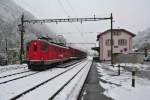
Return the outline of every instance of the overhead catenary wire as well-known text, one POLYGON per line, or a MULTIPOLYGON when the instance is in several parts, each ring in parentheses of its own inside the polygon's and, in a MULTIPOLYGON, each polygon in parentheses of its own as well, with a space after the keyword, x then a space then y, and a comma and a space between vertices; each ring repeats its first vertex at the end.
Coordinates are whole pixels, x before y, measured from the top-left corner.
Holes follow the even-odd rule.
MULTIPOLYGON (((27 7, 31 9, 37 14, 39 13, 39 11, 32 6, 28 3, 23 0, 20 0, 22 3, 23 4, 27 7)), ((23 12, 23 11, 22 10, 22 12, 23 12)), ((40 13, 41 13, 42 12, 40 12, 40 13)))
MULTIPOLYGON (((83 33, 76 24, 73 24, 73 25, 80 34, 81 32, 81 36, 86 43, 86 41, 83 33)), ((73 13, 76 13, 73 15, 77 16, 77 14, 71 4, 69 0, 65 0, 69 6, 73 13)), ((82 21, 81 22, 82 24, 82 21)))
MULTIPOLYGON (((67 13, 69 12, 65 9, 64 2, 61 1, 63 0, 57 0, 58 3, 62 9, 65 14, 65 15, 70 16, 70 14, 71 12, 67 13)), ((79 29, 79 27, 75 24, 73 24, 73 25, 78 32, 78 33, 82 33, 79 35, 84 39, 82 40, 86 42, 86 39, 85 39, 83 30, 79 29)), ((68 5, 72 11, 73 14, 74 12, 74 15, 78 14, 76 13, 74 8, 72 6, 69 0, 65 0, 68 5)), ((26 2, 24 1, 22 1, 25 5, 31 8, 36 12, 38 13, 38 11, 34 8, 32 7, 34 6, 32 6, 26 2)), ((81 22, 82 22, 82 21, 81 20, 81 22)))
POLYGON ((69 0, 66 0, 67 3, 73 12, 74 13, 77 15, 78 15, 75 10, 72 6, 69 0))
MULTIPOLYGON (((63 10, 64 13, 69 17, 70 17, 70 15, 65 9, 65 8, 62 3, 61 0, 57 0, 59 4, 63 10)), ((82 37, 85 42, 86 42, 84 37, 83 32, 81 32, 81 30, 75 25, 77 24, 73 24, 73 25, 78 32, 81 33, 81 37, 82 37)), ((68 4, 72 11, 72 12, 76 12, 75 11, 71 5, 71 3, 67 0, 66 0, 67 4, 68 4)), ((81 21, 81 23, 82 23, 82 22, 81 21)))
POLYGON ((68 16, 69 16, 68 12, 66 11, 64 6, 61 1, 62 0, 57 0, 59 5, 60 5, 64 13, 68 16))
MULTIPOLYGON (((69 17, 70 17, 69 13, 66 11, 60 0, 58 0, 60 4, 64 10, 64 11, 68 16, 69 17)), ((81 32, 79 28, 74 24, 73 25, 79 33, 81 32)), ((74 12, 74 11, 72 7, 73 6, 71 6, 69 1, 67 1, 68 4, 72 11, 74 12)))
MULTIPOLYGON (((75 25, 77 24, 74 24, 75 28, 81 33, 81 36, 85 42, 87 42, 84 36, 85 31, 84 33, 75 25)), ((71 9, 75 14, 77 17, 77 14, 73 7, 72 6, 69 0, 66 0, 67 3, 71 9)), ((82 22, 80 23, 82 24, 82 22)), ((82 25, 82 26, 83 26, 84 25, 82 25)), ((83 29, 83 28, 82 27, 82 29, 83 29)))

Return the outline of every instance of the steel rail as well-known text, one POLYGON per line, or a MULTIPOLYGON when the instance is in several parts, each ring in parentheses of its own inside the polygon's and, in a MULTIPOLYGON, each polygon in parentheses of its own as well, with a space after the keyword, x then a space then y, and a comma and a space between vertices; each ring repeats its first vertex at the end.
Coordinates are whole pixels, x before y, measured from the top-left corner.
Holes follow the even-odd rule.
POLYGON ((56 75, 49 79, 48 79, 45 81, 27 90, 11 98, 10 100, 15 100, 21 97, 29 92, 34 90, 39 87, 47 83, 52 80, 65 73, 76 67, 84 61, 82 61, 74 65, 70 68, 56 75))
POLYGON ((23 73, 29 72, 29 69, 28 71, 24 71, 11 74, 3 76, 0 76, 0 79, 3 78, 11 76, 16 75, 23 73))
POLYGON ((87 63, 74 75, 72 75, 74 76, 70 78, 62 87, 51 96, 48 100, 50 100, 54 99, 57 95, 58 94, 71 82, 79 73, 80 72, 81 72, 84 67, 85 69, 85 66, 89 63, 87 63))

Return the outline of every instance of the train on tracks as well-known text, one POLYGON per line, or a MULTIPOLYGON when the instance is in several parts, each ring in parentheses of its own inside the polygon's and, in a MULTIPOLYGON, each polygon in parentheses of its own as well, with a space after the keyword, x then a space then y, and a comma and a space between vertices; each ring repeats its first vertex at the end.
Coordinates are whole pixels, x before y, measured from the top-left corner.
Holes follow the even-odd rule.
POLYGON ((32 70, 42 70, 53 66, 54 64, 54 66, 61 63, 76 59, 81 59, 86 57, 87 55, 87 53, 81 50, 74 48, 66 46, 59 44, 55 44, 57 43, 50 42, 48 37, 43 37, 41 38, 37 38, 39 39, 32 40, 27 43, 26 54, 26 58, 25 56, 28 66, 28 68, 32 70))

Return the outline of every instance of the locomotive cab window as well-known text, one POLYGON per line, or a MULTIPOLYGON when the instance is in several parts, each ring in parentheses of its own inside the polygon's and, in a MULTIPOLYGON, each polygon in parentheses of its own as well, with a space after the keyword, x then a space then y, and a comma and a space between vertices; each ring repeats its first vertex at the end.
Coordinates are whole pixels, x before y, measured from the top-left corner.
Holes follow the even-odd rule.
POLYGON ((47 43, 46 42, 42 42, 42 46, 41 50, 44 52, 45 51, 47 51, 47 43))
POLYGON ((33 51, 36 52, 37 50, 37 46, 36 42, 33 46, 33 51))

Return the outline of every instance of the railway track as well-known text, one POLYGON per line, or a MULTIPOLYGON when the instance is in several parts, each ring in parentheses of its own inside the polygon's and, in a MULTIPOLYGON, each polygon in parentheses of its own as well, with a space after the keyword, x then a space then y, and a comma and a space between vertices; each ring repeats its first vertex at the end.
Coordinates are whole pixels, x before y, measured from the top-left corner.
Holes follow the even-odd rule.
POLYGON ((63 85, 48 99, 51 100, 55 98, 68 84, 82 71, 88 63, 86 63, 83 67, 79 69, 80 70, 75 73, 77 74, 75 74, 63 85))
POLYGON ((21 93, 17 95, 10 99, 11 100, 15 100, 30 92, 38 88, 38 87, 42 86, 47 83, 58 77, 67 72, 79 65, 79 64, 82 62, 78 63, 70 68, 54 76, 39 84, 21 93))
MULTIPOLYGON (((14 74, 17 75, 24 73, 29 73, 29 74, 15 77, 15 78, 4 79, 4 78, 8 77, 9 75, 7 76, 5 77, 5 75, 3 79, 3 80, 0 80, 0 85, 3 84, 17 80, 23 78, 36 74, 41 73, 39 72, 34 72, 28 71, 26 72, 18 73, 14 74)), ((10 75, 11 76, 12 76, 14 75, 10 75)))
POLYGON ((53 71, 49 72, 49 70, 45 71, 42 71, 42 72, 38 74, 30 75, 30 77, 22 78, 19 79, 21 80, 18 80, 10 82, 6 82, 6 84, 2 83, 1 82, 0 87, 1 91, 2 89, 6 89, 6 88, 8 89, 4 92, 6 93, 0 93, 0 95, 7 95, 7 97, 6 97, 7 99, 5 99, 5 97, 2 99, 5 100, 11 99, 14 100, 20 98, 24 95, 25 95, 37 89, 42 86, 43 86, 48 83, 60 76, 61 76, 65 73, 66 73, 70 70, 76 68, 75 66, 77 66, 83 63, 84 62, 85 62, 85 60, 81 62, 79 62, 73 65, 69 65, 72 67, 60 68, 55 68, 51 70, 53 71), (23 80, 31 80, 29 81, 24 82, 27 84, 30 84, 28 88, 23 82, 23 80), (11 88, 13 89, 10 88, 14 85, 16 85, 13 87, 17 87, 15 89, 11 88), (15 94, 7 93, 10 92, 11 91, 15 94), (20 85, 23 87, 24 88, 20 88, 20 85), (19 85, 19 86, 17 85, 18 83, 19 85), (47 78, 47 80, 45 79, 47 78), (37 78, 37 82, 36 80, 37 78), (17 88, 18 86, 19 88, 17 88), (6 91, 8 90, 8 92, 6 91), (45 77, 46 75, 46 78, 45 77), (41 80, 38 80, 39 79, 41 80))
POLYGON ((15 67, 6 68, 4 67, 0 68, 0 73, 7 72, 7 71, 11 71, 19 69, 27 68, 27 66, 21 66, 23 67, 17 66, 15 67))
POLYGON ((11 74, 2 76, 0 76, 0 79, 11 76, 20 74, 25 73, 30 71, 28 70, 29 71, 24 71, 11 74))
MULTIPOLYGON (((11 74, 7 75, 1 76, 0 77, 1 80, 0 81, 0 84, 2 84, 10 82, 23 78, 36 74, 40 73, 38 72, 32 72, 32 74, 30 70, 26 70, 28 71, 24 71, 11 74), (4 78, 10 77, 11 76, 15 76, 16 75, 16 77, 15 78, 5 79, 4 78), (20 76, 18 77, 17 75, 24 74, 24 73, 28 73, 30 74, 20 76), (3 79, 3 80, 4 80, 6 81, 1 81, 3 79)), ((56 68, 66 68, 79 62, 83 60, 78 60, 80 61, 76 61, 74 62, 68 63, 61 65, 56 66, 56 68)))
POLYGON ((83 61, 85 59, 80 59, 82 60, 71 61, 73 62, 66 63, 56 66, 56 68, 66 68, 79 62, 83 61))

